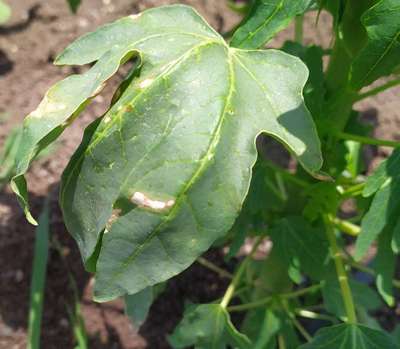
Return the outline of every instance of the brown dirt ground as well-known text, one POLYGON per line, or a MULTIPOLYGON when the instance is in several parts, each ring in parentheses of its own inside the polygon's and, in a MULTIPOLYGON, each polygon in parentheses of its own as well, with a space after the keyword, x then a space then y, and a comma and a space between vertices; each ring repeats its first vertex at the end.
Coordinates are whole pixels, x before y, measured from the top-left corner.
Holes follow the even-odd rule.
MULTIPOLYGON (((151 309, 150 318, 138 332, 124 315, 122 303, 118 301, 105 304, 97 304, 91 301, 91 278, 83 269, 77 248, 65 229, 57 203, 58 181, 68 159, 80 141, 84 127, 105 109, 110 95, 121 77, 120 73, 108 86, 104 94, 97 97, 92 105, 74 125, 62 136, 55 153, 50 158, 34 163, 28 175, 33 211, 38 215, 45 196, 50 192, 52 206, 51 225, 51 234, 63 245, 64 261, 55 249, 50 250, 45 297, 42 340, 42 349, 69 349, 74 347, 73 339, 67 313, 67 304, 72 304, 72 292, 68 279, 68 271, 76 280, 81 297, 81 305, 89 337, 89 347, 94 349, 117 348, 129 349, 152 348, 157 349, 168 348, 165 335, 170 333, 180 318, 183 308, 183 298, 196 302, 204 302, 220 297, 227 283, 198 265, 194 265, 170 283, 162 300, 158 300, 151 309)), ((0 147, 13 126, 20 123, 25 115, 34 109, 50 85, 69 74, 80 70, 73 68, 58 68, 50 64, 57 53, 76 37, 102 24, 128 14, 135 13, 149 7, 176 2, 157 0, 83 0, 83 4, 76 16, 71 15, 64 0, 55 0, 44 2, 37 0, 12 0, 12 20, 0 29, 0 114, 6 114, 10 117, 7 122, 0 124, 0 147)), ((27 320, 34 228, 26 222, 11 191, 7 189, 0 193, 0 310, 0 349, 17 349, 26 347, 27 320)), ((376 109, 380 112, 374 120, 376 136, 391 139, 399 139, 400 119, 399 87, 359 105, 360 110, 376 109)), ((218 31, 227 31, 240 19, 227 8, 223 0, 187 0, 182 2, 194 6, 218 31)), ((324 15, 317 29, 314 19, 308 16, 305 29, 305 41, 329 44, 329 19, 324 15)), ((293 36, 293 29, 289 28, 273 42, 272 46, 277 47, 287 38, 293 36)), ((223 263, 220 252, 211 250, 206 256, 218 264, 223 263)), ((382 148, 372 154, 377 158, 388 155, 388 149, 382 148)))

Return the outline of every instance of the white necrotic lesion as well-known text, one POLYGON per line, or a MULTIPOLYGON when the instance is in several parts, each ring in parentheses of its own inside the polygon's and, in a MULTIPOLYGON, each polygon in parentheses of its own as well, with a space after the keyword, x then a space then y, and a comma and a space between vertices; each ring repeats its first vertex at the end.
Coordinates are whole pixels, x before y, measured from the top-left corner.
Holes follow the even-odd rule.
POLYGON ((175 204, 175 200, 170 199, 170 200, 165 201, 159 200, 155 200, 150 198, 143 193, 141 192, 136 192, 131 196, 131 201, 135 204, 139 206, 149 208, 155 210, 163 210, 171 207, 175 204))

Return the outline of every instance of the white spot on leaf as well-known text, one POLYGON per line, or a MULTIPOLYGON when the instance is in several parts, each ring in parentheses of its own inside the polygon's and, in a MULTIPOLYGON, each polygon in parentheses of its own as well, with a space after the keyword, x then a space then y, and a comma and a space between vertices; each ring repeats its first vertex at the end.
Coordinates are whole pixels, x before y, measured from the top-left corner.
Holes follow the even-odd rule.
POLYGON ((137 13, 139 14, 135 14, 128 16, 132 19, 135 20, 139 18, 142 14, 143 13, 137 13))
POLYGON ((175 201, 173 200, 164 201, 151 199, 141 192, 136 192, 132 195, 131 200, 132 202, 137 205, 155 210, 161 210, 172 207, 175 203, 175 201))
POLYGON ((56 102, 49 99, 47 95, 46 95, 39 105, 37 109, 30 114, 30 116, 36 118, 40 118, 44 115, 50 113, 61 111, 65 109, 66 109, 66 105, 63 103, 56 102))

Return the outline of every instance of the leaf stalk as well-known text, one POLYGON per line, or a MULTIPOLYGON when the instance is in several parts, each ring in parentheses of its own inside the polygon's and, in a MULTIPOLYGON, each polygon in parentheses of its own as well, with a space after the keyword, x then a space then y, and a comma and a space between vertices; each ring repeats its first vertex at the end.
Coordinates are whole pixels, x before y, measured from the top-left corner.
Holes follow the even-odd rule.
POLYGON ((398 78, 390 81, 382 85, 372 89, 364 93, 359 94, 356 98, 356 102, 372 96, 374 96, 386 90, 396 86, 400 84, 400 78, 398 78))
POLYGON ((344 265, 341 252, 338 247, 334 230, 332 223, 331 225, 332 217, 329 215, 324 215, 324 219, 326 227, 326 231, 331 250, 332 257, 335 263, 338 279, 346 312, 347 318, 347 323, 351 324, 355 324, 357 320, 353 298, 352 293, 350 288, 346 271, 344 265))
POLYGON ((335 134, 337 138, 340 138, 346 140, 350 140, 366 144, 381 146, 394 147, 400 147, 400 142, 388 140, 378 139, 369 137, 361 136, 339 131, 335 134))
POLYGON ((227 308, 228 305, 234 294, 236 289, 240 282, 243 274, 254 253, 255 253, 258 247, 261 242, 263 237, 261 236, 259 237, 258 237, 254 244, 250 253, 248 254, 240 265, 237 271, 228 287, 220 304, 222 308, 227 308))

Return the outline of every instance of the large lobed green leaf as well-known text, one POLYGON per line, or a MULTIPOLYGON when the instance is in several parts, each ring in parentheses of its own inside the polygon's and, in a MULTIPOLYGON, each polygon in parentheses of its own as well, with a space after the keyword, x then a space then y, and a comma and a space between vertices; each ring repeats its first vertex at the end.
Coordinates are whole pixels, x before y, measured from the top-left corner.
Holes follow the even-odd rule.
POLYGON ((383 332, 361 325, 345 324, 341 324, 319 330, 311 342, 303 345, 298 349, 315 349, 319 348, 330 349, 336 349, 340 348, 347 349, 398 349, 399 347, 390 336, 383 332))
POLYGON ((77 241, 88 268, 96 271, 95 299, 105 301, 124 294, 132 294, 169 278, 185 269, 218 238, 230 228, 239 212, 248 190, 252 168, 257 156, 254 139, 263 131, 281 141, 310 173, 317 172, 321 165, 320 144, 311 118, 302 100, 302 89, 307 79, 307 69, 300 60, 280 51, 246 51, 228 47, 222 38, 191 8, 179 4, 145 11, 139 16, 126 17, 82 37, 68 47, 57 59, 56 64, 86 64, 97 60, 96 64, 84 74, 67 78, 50 89, 40 107, 25 120, 24 141, 19 152, 18 169, 13 185, 28 215, 26 184, 23 176, 36 153, 63 130, 127 57, 134 55, 140 58, 135 71, 124 83, 115 101, 105 115, 87 128, 81 144, 63 174, 60 199, 66 225, 77 241))
POLYGON ((260 48, 265 44, 278 32, 285 28, 293 19, 296 15, 300 15, 310 8, 314 1, 312 0, 255 0, 248 14, 239 27, 234 33, 230 44, 234 47, 250 49, 260 48))
POLYGON ((391 74, 400 63, 400 2, 397 0, 381 0, 363 14, 361 20, 366 29, 368 37, 368 42, 364 48, 359 52, 352 65, 351 70, 351 84, 353 88, 359 89, 370 84, 378 78, 391 74))

